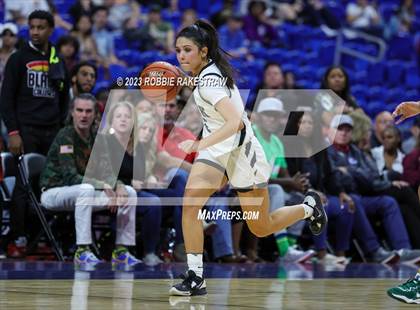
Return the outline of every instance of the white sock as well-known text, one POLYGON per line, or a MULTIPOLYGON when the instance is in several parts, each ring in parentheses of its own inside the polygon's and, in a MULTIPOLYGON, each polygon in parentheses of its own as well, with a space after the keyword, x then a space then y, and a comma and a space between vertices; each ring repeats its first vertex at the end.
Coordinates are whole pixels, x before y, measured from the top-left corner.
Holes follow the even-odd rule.
POLYGON ((187 254, 187 259, 188 269, 194 271, 197 276, 202 277, 203 273, 203 259, 202 254, 187 254))
POLYGON ((313 208, 305 204, 303 204, 303 208, 305 213, 304 218, 305 219, 311 217, 313 214, 313 208))

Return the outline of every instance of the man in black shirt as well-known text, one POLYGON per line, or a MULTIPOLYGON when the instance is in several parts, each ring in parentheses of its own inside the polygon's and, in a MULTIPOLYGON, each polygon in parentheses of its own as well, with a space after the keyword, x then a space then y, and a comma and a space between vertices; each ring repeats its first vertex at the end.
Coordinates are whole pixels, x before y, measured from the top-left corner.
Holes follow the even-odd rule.
MULTIPOLYGON (((54 29, 54 19, 50 12, 38 10, 31 13, 28 18, 30 41, 19 50, 11 55, 6 65, 1 94, 0 112, 6 126, 9 137, 9 149, 16 157, 23 153, 29 153, 34 152, 46 155, 55 136, 62 125, 67 115, 68 94, 67 75, 64 64, 58 57, 55 49, 48 40, 54 29)), ((13 196, 14 205, 11 210, 11 220, 12 238, 16 241, 9 245, 8 251, 9 257, 21 257, 25 255, 26 246, 25 227, 25 213, 27 202, 27 195, 18 176, 13 196)))

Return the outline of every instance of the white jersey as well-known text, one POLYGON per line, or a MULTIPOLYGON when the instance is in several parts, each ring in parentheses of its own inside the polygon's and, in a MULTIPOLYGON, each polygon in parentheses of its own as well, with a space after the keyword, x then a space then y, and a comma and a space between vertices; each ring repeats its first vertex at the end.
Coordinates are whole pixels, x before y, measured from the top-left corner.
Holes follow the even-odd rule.
POLYGON ((212 61, 202 69, 198 76, 198 84, 193 92, 194 98, 203 119, 203 138, 208 136, 223 126, 226 122, 222 116, 215 107, 216 103, 225 97, 229 97, 231 102, 242 115, 242 120, 245 126, 242 130, 223 141, 205 149, 214 157, 220 156, 229 152, 237 148, 250 139, 252 135, 252 129, 246 113, 244 109, 244 105, 238 89, 235 84, 233 89, 230 89, 226 86, 222 84, 224 78, 215 63, 212 61))

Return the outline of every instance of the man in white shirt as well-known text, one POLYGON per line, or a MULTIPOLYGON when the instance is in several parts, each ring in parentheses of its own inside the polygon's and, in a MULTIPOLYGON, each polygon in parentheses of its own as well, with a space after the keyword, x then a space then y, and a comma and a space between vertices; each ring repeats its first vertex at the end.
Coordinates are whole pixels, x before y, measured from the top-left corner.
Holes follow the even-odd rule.
POLYGON ((382 36, 381 18, 377 11, 373 6, 369 4, 369 0, 357 0, 356 3, 349 3, 346 8, 346 16, 348 24, 352 27, 361 30, 365 31, 374 35, 382 36))

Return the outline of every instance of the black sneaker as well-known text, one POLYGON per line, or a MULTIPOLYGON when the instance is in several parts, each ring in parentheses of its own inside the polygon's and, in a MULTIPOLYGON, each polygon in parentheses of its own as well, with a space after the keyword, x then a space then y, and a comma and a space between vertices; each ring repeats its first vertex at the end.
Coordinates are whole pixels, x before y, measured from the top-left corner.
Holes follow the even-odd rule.
POLYGON ((313 215, 308 218, 309 224, 310 229, 314 235, 319 235, 323 231, 327 224, 328 220, 326 213, 320 198, 319 194, 314 191, 308 191, 304 199, 303 203, 313 208, 313 215))
POLYGON ((197 276, 194 271, 188 270, 186 274, 180 276, 183 280, 182 282, 173 286, 169 291, 170 295, 181 296, 191 296, 206 295, 207 293, 206 288, 206 284, 204 278, 197 276))

